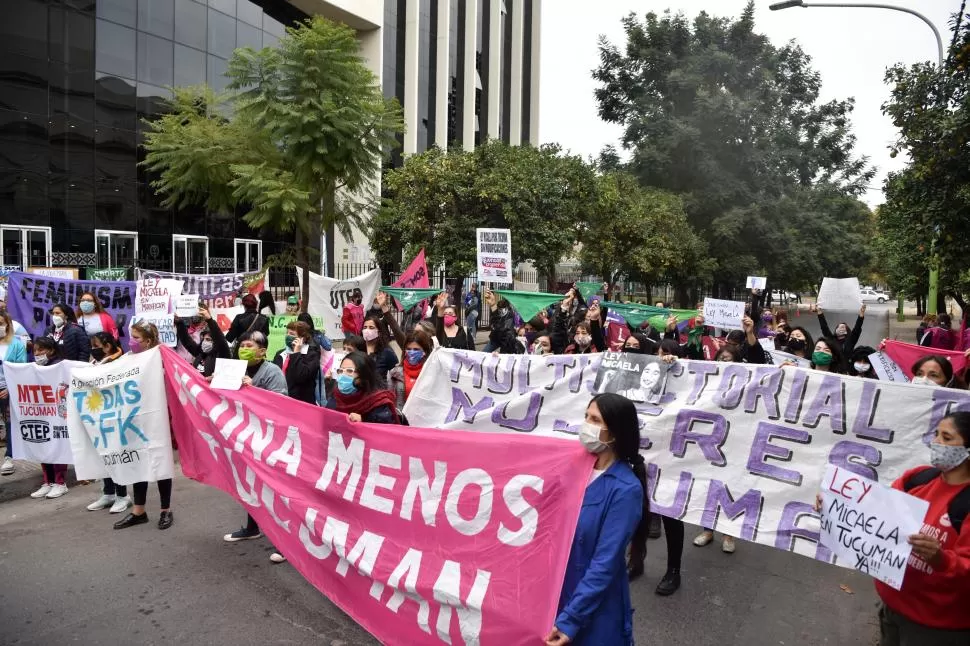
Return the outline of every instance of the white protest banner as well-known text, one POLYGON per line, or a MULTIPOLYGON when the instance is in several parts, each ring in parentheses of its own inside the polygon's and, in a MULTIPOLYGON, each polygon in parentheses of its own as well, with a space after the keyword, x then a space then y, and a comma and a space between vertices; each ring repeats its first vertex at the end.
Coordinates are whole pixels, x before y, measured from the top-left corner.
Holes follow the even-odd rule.
POLYGON ((171 313, 161 314, 155 314, 135 313, 131 320, 131 324, 142 322, 154 324, 158 331, 160 343, 169 347, 176 347, 178 343, 174 319, 175 315, 171 313))
POLYGON ((247 365, 247 361, 221 358, 217 358, 211 381, 211 387, 216 389, 237 390, 241 388, 243 379, 246 373, 247 365))
POLYGON ((726 329, 740 329, 742 326, 742 320, 745 314, 745 303, 742 301, 733 301, 709 298, 705 298, 703 310, 706 325, 726 329))
POLYGON ((257 295, 269 286, 266 272, 207 274, 184 274, 136 268, 136 279, 155 278, 167 278, 180 280, 184 283, 182 292, 196 294, 212 309, 225 309, 235 307, 238 300, 246 293, 257 295))
POLYGON ((52 464, 69 464, 73 462, 67 419, 67 395, 72 368, 89 365, 81 362, 63 361, 51 366, 39 366, 33 362, 21 364, 5 362, 4 369, 10 405, 10 420, 8 426, 8 437, 14 458, 52 464))
POLYGON ((764 290, 766 285, 766 277, 748 276, 746 282, 746 288, 751 289, 755 289, 764 290))
POLYGON ((858 310, 861 306, 862 302, 859 283, 857 278, 848 278, 840 279, 825 277, 822 283, 817 300, 818 306, 829 310, 858 310))
POLYGON ((476 233, 477 265, 478 277, 479 282, 488 282, 508 284, 514 284, 511 248, 511 235, 509 229, 477 228, 476 233))
POLYGON ((172 477, 174 471, 173 454, 160 349, 155 348, 136 354, 128 354, 108 364, 75 369, 71 375, 68 399, 68 423, 77 479, 112 478, 116 483, 125 485, 137 482, 149 482, 172 477))
POLYGON ((909 382, 909 378, 899 365, 885 353, 880 350, 868 356, 870 364, 880 380, 884 381, 901 382, 909 382))
POLYGON ((182 293, 183 282, 179 280, 169 279, 146 278, 136 281, 136 289, 135 312, 151 316, 171 313, 172 299, 182 293))
MULTIPOLYGON (((310 271, 310 299, 307 310, 314 317, 320 317, 323 322, 322 332, 332 339, 342 339, 345 335, 341 328, 341 319, 344 307, 352 298, 356 292, 360 292, 365 311, 369 308, 380 286, 381 278, 380 269, 375 269, 347 280, 340 280, 322 276, 310 271)), ((296 271, 302 290, 303 273, 301 268, 297 267, 296 271)))
POLYGON ((186 294, 184 295, 179 295, 174 298, 174 306, 175 314, 181 318, 191 318, 198 315, 199 309, 199 294, 186 294))
MULTIPOLYGON (((818 544, 819 524, 813 505, 828 463, 886 484, 929 459, 926 445, 941 419, 952 410, 970 410, 970 391, 886 382, 792 367, 679 360, 671 366, 659 404, 636 403, 642 426, 641 451, 647 460, 652 511, 749 540, 830 562, 831 552, 818 544)), ((577 435, 594 388, 601 355, 493 355, 440 348, 429 356, 403 410, 412 425, 480 431, 564 436, 577 435)))
POLYGON ((784 364, 789 363, 801 368, 810 368, 811 364, 810 360, 796 355, 773 349, 766 350, 771 357, 773 365, 779 366, 784 364))
POLYGON ((881 581, 897 590, 901 589, 912 547, 908 542, 908 537, 920 532, 930 503, 832 464, 826 466, 821 493, 822 505, 820 522, 821 528, 820 542, 832 551, 844 564, 881 581))

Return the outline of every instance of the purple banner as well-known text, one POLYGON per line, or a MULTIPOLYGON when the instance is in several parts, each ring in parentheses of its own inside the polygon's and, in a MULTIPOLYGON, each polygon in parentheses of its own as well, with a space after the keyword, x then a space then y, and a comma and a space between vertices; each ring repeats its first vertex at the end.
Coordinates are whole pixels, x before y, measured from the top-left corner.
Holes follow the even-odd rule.
POLYGON ((49 311, 55 304, 63 303, 75 310, 82 294, 88 292, 94 294, 114 320, 120 335, 123 348, 127 350, 128 325, 134 313, 136 283, 128 281, 93 281, 64 279, 14 272, 9 275, 7 293, 7 308, 12 317, 23 325, 32 336, 42 336, 46 328, 51 324, 49 311))

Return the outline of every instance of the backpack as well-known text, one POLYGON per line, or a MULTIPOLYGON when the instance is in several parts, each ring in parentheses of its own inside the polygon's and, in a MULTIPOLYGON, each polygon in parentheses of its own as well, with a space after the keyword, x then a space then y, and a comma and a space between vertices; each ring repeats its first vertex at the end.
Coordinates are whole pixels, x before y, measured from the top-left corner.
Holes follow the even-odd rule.
MULTIPOLYGON (((970 512, 970 485, 967 485, 951 499, 947 510, 951 525, 959 536, 963 521, 970 512)), ((911 475, 903 484, 903 491, 908 492, 915 487, 927 484, 940 475, 941 470, 930 467, 911 475)))

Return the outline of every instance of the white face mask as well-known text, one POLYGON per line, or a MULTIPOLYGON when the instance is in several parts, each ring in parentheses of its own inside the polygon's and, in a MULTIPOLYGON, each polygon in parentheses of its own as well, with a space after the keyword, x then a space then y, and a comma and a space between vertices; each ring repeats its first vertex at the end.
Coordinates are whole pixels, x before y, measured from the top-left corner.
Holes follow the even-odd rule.
POLYGON ((970 457, 970 450, 966 447, 934 443, 929 444, 930 452, 930 462, 933 467, 945 472, 952 470, 958 467, 970 457))
POLYGON ((575 343, 580 347, 585 347, 590 345, 591 340, 591 336, 587 335, 576 335, 574 338, 575 343))
POLYGON ((49 357, 46 355, 35 355, 35 361, 37 365, 43 366, 47 365, 49 361, 49 357))
POLYGON ((601 427, 595 425, 587 422, 581 426, 579 434, 579 439, 581 443, 588 452, 595 454, 600 453, 607 449, 612 442, 604 442, 600 440, 601 427))
POLYGON ((937 384, 928 378, 924 376, 915 376, 911 381, 912 384, 925 385, 931 385, 935 386, 939 384, 937 384))
POLYGON ((853 366, 856 372, 860 373, 864 373, 868 372, 871 367, 869 363, 863 362, 854 362, 853 366))
POLYGON ((365 340, 369 342, 377 340, 379 336, 378 330, 371 328, 366 328, 362 330, 362 336, 365 340))
POLYGON ((206 340, 201 342, 200 346, 203 353, 208 353, 212 351, 213 346, 213 342, 210 340, 206 340))
POLYGON ((53 324, 55 328, 59 328, 63 326, 65 322, 63 317, 55 315, 51 317, 51 319, 53 324))

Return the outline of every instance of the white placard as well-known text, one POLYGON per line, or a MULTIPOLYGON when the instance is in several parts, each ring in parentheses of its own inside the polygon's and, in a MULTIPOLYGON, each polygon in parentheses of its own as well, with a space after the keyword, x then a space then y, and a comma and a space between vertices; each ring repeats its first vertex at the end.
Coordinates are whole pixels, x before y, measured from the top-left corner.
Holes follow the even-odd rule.
POLYGON ((181 318, 191 318, 198 315, 199 307, 199 294, 190 294, 186 295, 174 296, 175 314, 181 318))
POLYGON ((216 363, 212 377, 211 387, 216 389, 235 390, 239 390, 242 385, 242 381, 246 374, 247 362, 243 360, 217 358, 216 363))
POLYGON ((901 589, 912 546, 908 542, 909 536, 919 533, 929 506, 928 502, 859 475, 845 468, 840 468, 829 464, 826 468, 822 483, 821 535, 820 541, 849 566, 883 582, 897 590, 901 589))
POLYGON ((136 282, 135 314, 144 314, 149 318, 172 313, 172 300, 182 293, 183 281, 174 279, 145 278, 136 282))
POLYGON ((748 276, 746 283, 746 288, 764 290, 766 285, 766 277, 748 276))
POLYGON ((176 347, 178 343, 174 320, 175 315, 172 313, 160 313, 156 314, 140 313, 135 313, 130 321, 129 330, 130 335, 130 325, 141 322, 154 324, 158 331, 160 343, 169 347, 176 347))
POLYGON ((870 364, 880 380, 885 381, 903 382, 905 383, 910 381, 906 374, 899 365, 883 352, 878 351, 868 356, 870 364))
POLYGON ((818 306, 828 310, 858 310, 862 304, 859 282, 857 278, 848 278, 840 279, 825 277, 822 282, 817 301, 818 306))
POLYGON ((478 275, 479 282, 489 282, 507 284, 514 284, 511 248, 511 235, 509 229, 477 228, 476 233, 476 240, 478 275))
POLYGON ((67 397, 71 370, 75 367, 84 367, 89 364, 72 361, 63 361, 52 366, 39 366, 35 363, 5 363, 3 367, 10 404, 10 417, 8 425, 8 437, 14 458, 49 464, 73 464, 67 417, 67 397))
POLYGON ((745 314, 745 302, 741 301, 733 301, 709 298, 705 298, 703 310, 706 325, 726 329, 740 329, 742 326, 742 320, 745 314))
POLYGON ((769 350, 765 349, 771 356, 773 365, 779 366, 788 363, 794 364, 795 366, 803 368, 810 368, 811 364, 810 360, 803 358, 797 356, 786 352, 773 349, 769 350))

